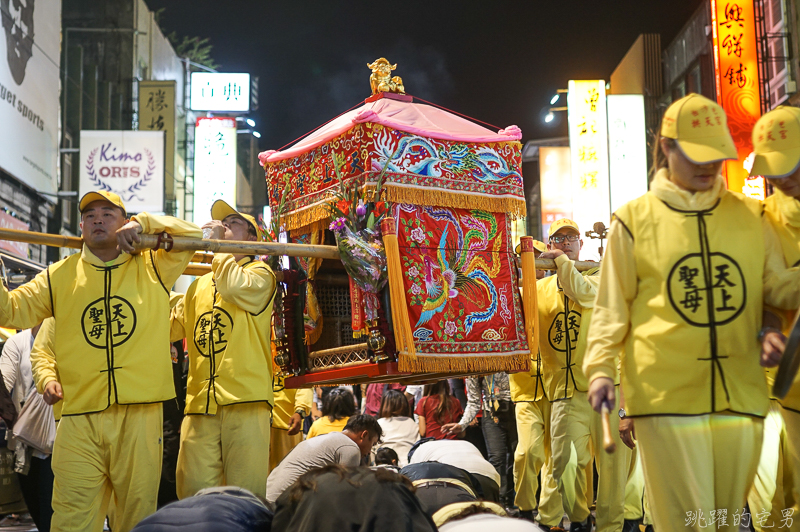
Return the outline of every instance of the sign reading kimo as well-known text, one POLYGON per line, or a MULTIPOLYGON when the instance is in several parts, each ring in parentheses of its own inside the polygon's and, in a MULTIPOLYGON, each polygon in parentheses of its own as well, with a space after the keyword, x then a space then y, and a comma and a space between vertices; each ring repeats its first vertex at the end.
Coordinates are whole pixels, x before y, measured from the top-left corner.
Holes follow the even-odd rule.
POLYGON ((164 212, 164 131, 81 131, 80 144, 80 177, 79 192, 81 196, 89 191, 106 190, 119 194, 130 214, 144 211, 157 212, 164 212))

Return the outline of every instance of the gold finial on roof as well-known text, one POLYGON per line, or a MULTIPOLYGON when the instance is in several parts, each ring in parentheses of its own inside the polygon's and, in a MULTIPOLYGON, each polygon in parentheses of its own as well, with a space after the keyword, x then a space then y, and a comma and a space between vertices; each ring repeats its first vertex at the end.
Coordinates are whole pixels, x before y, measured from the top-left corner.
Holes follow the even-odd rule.
POLYGON ((391 77, 391 72, 396 69, 397 64, 392 65, 386 58, 382 57, 367 65, 373 71, 369 79, 373 96, 380 92, 385 92, 405 94, 403 82, 400 76, 391 77))

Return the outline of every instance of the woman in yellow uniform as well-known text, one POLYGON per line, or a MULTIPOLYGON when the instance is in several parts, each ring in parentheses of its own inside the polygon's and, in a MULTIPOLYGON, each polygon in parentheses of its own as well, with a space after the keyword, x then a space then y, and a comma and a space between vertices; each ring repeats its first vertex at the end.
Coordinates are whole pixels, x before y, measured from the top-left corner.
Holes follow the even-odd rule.
POLYGON ((778 240, 769 222, 762 219, 760 202, 727 190, 720 172, 723 160, 737 158, 722 107, 695 93, 674 102, 665 112, 656 146, 655 173, 648 193, 620 208, 614 215, 583 366, 590 383, 589 399, 595 411, 615 403, 614 382, 617 356, 621 356, 621 374, 627 414, 634 419, 655 530, 738 530, 745 498, 754 477, 762 442, 763 420, 769 405, 765 380, 759 366, 759 332, 764 302, 778 308, 794 308, 800 304, 800 269, 785 270, 778 240))
MULTIPOLYGON (((775 188, 775 192, 764 201, 765 216, 772 224, 779 238, 786 265, 793 266, 800 263, 800 108, 781 106, 759 118, 753 130, 753 143, 755 155, 751 175, 764 175, 775 188)), ((759 506, 772 506, 769 518, 771 522, 781 523, 793 508, 786 508, 786 504, 791 497, 783 497, 781 481, 788 476, 793 478, 795 485, 800 478, 800 387, 795 383, 784 399, 773 401, 770 414, 775 420, 775 433, 769 441, 771 452, 767 452, 768 441, 765 434, 765 448, 759 470, 765 469, 765 478, 757 487, 761 488, 755 498, 751 493, 751 510, 755 513, 762 508, 752 508, 754 498, 762 501, 759 506), (789 456, 781 469, 779 462, 782 457, 782 443, 787 444, 789 456), (785 426, 785 433, 781 432, 781 425, 785 426)), ((797 309, 790 311, 773 310, 780 319, 782 329, 788 333, 797 309)), ((768 370, 768 387, 772 385, 774 371, 768 370)), ((769 335, 779 332, 766 329, 763 335, 768 340, 769 335)), ((799 521, 795 528, 800 528, 799 521)))

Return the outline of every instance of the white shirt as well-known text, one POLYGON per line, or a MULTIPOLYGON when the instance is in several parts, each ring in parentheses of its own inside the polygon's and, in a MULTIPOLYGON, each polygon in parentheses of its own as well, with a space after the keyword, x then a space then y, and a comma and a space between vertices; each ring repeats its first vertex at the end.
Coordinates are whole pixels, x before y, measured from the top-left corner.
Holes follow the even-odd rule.
POLYGON ((30 329, 21 332, 8 339, 3 347, 2 354, 0 358, 0 369, 6 389, 11 393, 13 403, 18 413, 21 409, 21 405, 34 385, 33 381, 30 355, 34 340, 30 329))
POLYGON ((412 418, 402 416, 387 418, 379 418, 378 422, 383 431, 382 439, 383 443, 378 446, 383 447, 387 447, 393 449, 398 455, 398 464, 400 468, 404 467, 408 462, 407 456, 409 451, 414 443, 419 440, 419 426, 412 418))
POLYGON ((417 448, 412 457, 410 463, 437 462, 460 468, 474 474, 479 474, 492 479, 500 486, 500 476, 490 462, 484 459, 479 450, 470 442, 462 440, 437 440, 424 443, 417 448))
POLYGON ((504 532, 526 532, 539 531, 538 527, 532 523, 524 520, 505 517, 493 514, 477 514, 464 519, 448 522, 438 528, 439 532, 484 532, 488 530, 501 530, 504 532))

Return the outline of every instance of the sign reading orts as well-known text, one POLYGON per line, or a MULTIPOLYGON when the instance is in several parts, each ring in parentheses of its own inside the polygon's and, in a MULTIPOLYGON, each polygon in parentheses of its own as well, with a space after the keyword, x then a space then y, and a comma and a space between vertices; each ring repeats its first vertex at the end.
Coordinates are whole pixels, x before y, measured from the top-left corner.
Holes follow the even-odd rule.
POLYGON ((81 131, 80 150, 80 177, 79 192, 81 196, 89 191, 106 190, 116 193, 121 197, 129 213, 133 213, 145 211, 164 212, 164 131, 81 131))

